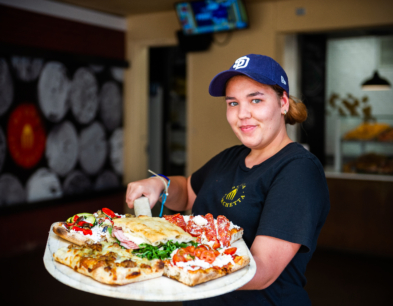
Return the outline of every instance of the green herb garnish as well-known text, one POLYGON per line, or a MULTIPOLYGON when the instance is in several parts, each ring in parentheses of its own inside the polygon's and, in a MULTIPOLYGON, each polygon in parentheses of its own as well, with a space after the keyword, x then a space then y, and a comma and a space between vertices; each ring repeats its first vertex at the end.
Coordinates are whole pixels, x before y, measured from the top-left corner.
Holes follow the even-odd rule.
POLYGON ((192 245, 196 247, 198 243, 192 241, 187 243, 172 242, 171 240, 166 243, 167 244, 162 244, 158 246, 154 246, 147 244, 141 244, 139 245, 139 249, 133 250, 133 252, 136 256, 149 259, 149 260, 156 259, 165 259, 170 258, 170 254, 175 250, 181 248, 185 248, 188 246, 192 245))

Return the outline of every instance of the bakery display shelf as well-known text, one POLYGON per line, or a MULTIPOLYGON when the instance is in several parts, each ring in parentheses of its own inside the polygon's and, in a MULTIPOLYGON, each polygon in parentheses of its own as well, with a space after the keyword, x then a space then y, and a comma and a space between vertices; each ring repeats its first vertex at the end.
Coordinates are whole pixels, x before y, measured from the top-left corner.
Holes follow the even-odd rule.
POLYGON ((248 248, 243 239, 235 242, 233 246, 238 248, 240 254, 248 254, 250 258, 250 264, 246 267, 233 273, 205 283, 200 284, 194 287, 190 287, 176 281, 163 276, 155 279, 135 283, 121 286, 106 285, 96 281, 91 278, 76 272, 72 269, 64 265, 57 262, 53 259, 53 253, 62 247, 68 246, 70 243, 55 235, 52 230, 54 223, 50 229, 43 261, 48 272, 57 280, 73 288, 98 295, 131 300, 161 302, 175 302, 202 299, 221 295, 235 290, 241 287, 250 281, 256 273, 256 264, 248 248))

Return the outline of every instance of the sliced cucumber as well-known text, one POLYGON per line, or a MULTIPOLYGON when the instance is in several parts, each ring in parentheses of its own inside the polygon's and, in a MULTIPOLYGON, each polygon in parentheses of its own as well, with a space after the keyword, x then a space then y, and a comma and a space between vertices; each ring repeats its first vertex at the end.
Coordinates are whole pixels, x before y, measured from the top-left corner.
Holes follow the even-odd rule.
POLYGON ((110 220, 106 219, 100 224, 101 227, 108 226, 112 227, 112 224, 110 220))
POLYGON ((67 222, 70 223, 74 222, 74 217, 76 216, 80 217, 84 217, 84 221, 88 222, 94 225, 96 221, 96 220, 93 214, 87 213, 79 213, 67 219, 67 222))

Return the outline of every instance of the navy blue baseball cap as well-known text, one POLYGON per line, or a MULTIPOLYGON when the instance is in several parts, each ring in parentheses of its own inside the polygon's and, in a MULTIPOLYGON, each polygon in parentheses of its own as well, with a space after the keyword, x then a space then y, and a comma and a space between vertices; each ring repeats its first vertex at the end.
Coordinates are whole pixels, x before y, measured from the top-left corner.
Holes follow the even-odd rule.
POLYGON ((248 54, 237 59, 233 65, 229 69, 218 74, 211 81, 209 88, 210 95, 216 97, 225 96, 226 83, 231 77, 238 75, 244 75, 260 83, 268 85, 277 85, 283 88, 289 96, 289 89, 288 78, 282 67, 273 59, 267 56, 255 54, 248 54))

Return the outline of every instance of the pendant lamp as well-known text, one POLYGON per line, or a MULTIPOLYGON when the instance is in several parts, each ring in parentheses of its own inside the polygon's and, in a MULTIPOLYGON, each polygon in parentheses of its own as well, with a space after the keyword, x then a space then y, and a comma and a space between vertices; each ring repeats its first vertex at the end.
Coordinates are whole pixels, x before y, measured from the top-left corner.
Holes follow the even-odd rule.
POLYGON ((380 77, 377 70, 374 73, 373 77, 367 80, 363 83, 362 84, 362 90, 371 91, 378 91, 389 90, 391 89, 391 85, 387 80, 380 77))

